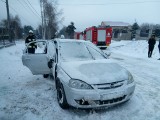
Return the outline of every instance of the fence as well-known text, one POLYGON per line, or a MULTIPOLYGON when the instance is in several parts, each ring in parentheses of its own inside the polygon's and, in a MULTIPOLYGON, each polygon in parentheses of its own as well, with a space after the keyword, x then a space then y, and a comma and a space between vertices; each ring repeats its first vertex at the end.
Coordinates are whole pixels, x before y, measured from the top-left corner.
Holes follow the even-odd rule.
POLYGON ((0 36, 0 48, 7 47, 12 46, 10 45, 15 45, 15 41, 14 40, 10 41, 9 40, 9 36, 5 35, 6 36, 2 35, 4 36, 0 36))

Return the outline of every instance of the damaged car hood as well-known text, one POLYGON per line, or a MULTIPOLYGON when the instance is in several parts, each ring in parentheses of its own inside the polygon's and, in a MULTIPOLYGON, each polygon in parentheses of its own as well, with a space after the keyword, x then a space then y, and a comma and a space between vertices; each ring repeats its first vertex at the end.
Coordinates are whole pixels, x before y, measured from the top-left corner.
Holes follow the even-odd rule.
POLYGON ((61 68, 73 79, 77 79, 87 82, 85 83, 94 84, 100 84, 114 82, 123 80, 127 80, 128 78, 128 71, 119 65, 115 63, 112 62, 112 60, 92 60, 90 61, 86 61, 66 62, 62 62, 61 64, 61 68))

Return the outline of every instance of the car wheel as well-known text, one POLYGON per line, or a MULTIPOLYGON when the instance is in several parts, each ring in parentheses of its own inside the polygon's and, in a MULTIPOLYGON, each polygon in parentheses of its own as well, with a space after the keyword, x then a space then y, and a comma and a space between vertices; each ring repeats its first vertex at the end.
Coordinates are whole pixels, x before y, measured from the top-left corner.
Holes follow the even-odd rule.
POLYGON ((43 76, 44 78, 48 78, 49 76, 49 74, 44 74, 43 76))
POLYGON ((59 104, 62 109, 66 109, 70 107, 69 106, 67 102, 65 92, 63 86, 60 82, 58 82, 57 89, 57 99, 59 104))

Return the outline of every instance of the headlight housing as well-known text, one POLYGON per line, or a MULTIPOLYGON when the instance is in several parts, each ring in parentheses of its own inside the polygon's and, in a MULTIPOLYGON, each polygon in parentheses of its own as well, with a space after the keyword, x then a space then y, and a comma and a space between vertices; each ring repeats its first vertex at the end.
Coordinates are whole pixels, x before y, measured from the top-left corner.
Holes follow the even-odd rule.
POLYGON ((134 80, 132 75, 129 71, 128 73, 128 77, 127 84, 132 84, 130 83, 134 82, 134 80))
POLYGON ((94 88, 90 85, 80 80, 75 80, 71 79, 69 82, 69 86, 72 88, 79 89, 92 89, 94 88))

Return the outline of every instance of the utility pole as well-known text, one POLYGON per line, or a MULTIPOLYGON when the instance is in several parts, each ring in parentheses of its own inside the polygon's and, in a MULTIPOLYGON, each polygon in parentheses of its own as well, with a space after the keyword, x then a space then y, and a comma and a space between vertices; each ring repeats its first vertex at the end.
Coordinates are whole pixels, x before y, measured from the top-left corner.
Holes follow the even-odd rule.
POLYGON ((44 21, 43 8, 43 0, 40 0, 41 13, 42 23, 42 38, 45 39, 44 36, 44 21))
POLYGON ((46 39, 46 21, 45 8, 45 4, 46 4, 43 0, 43 16, 44 20, 43 18, 44 26, 44 39, 46 39))
POLYGON ((40 0, 41 13, 42 21, 42 38, 45 39, 46 39, 46 20, 45 16, 46 18, 45 13, 45 0, 40 0))
POLYGON ((11 33, 10 20, 9 9, 8 0, 6 0, 6 4, 7 14, 8 28, 9 40, 11 43, 12 41, 11 37, 11 33))

